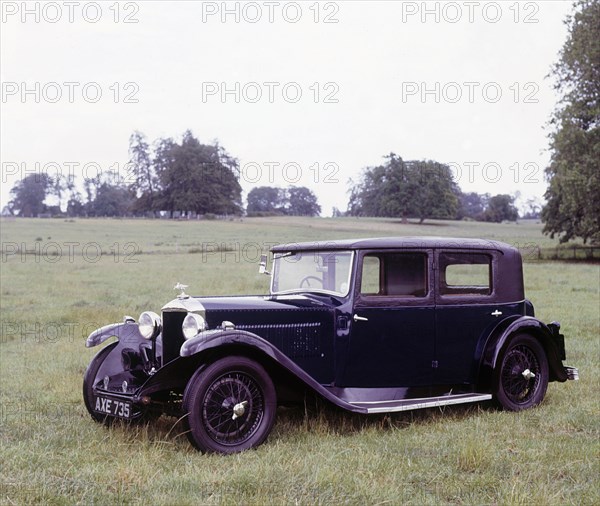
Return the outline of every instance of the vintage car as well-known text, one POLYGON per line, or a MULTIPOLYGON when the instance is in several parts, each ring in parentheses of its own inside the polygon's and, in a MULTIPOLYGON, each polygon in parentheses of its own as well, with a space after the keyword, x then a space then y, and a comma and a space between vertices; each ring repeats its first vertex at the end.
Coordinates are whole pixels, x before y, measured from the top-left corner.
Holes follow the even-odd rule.
MULTIPOLYGON (((558 322, 546 324, 535 318, 533 305, 524 295, 522 260, 518 250, 506 244, 484 240, 411 237, 297 243, 272 247, 273 259, 269 296, 192 297, 185 294, 186 285, 175 286, 182 293, 162 307, 161 314, 143 311, 137 322, 127 315, 122 322, 103 327, 90 334, 85 345, 92 347, 117 337, 93 358, 84 376, 83 395, 87 409, 95 421, 138 420, 160 412, 181 417, 190 442, 201 451, 231 453, 255 447, 266 439, 274 423, 277 406, 314 394, 342 408, 357 413, 387 413, 494 399, 504 410, 517 411, 535 406, 543 400, 549 382, 578 378, 578 369, 562 365, 566 350, 558 322)), ((261 258, 260 271, 267 274, 267 256, 261 258)))

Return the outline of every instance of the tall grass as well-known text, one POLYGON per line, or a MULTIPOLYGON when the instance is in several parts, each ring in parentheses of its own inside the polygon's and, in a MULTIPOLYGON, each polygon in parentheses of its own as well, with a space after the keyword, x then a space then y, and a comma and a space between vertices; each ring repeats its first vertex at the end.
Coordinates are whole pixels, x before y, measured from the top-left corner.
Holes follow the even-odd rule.
POLYGON ((554 242, 540 234, 540 225, 487 225, 452 222, 419 227, 385 220, 344 220, 277 218, 224 222, 175 222, 111 220, 18 220, 2 223, 0 374, 0 504, 316 504, 600 504, 599 384, 600 270, 596 264, 526 263, 525 270, 526 291, 543 321, 560 320, 567 340, 567 363, 580 367, 581 381, 550 385, 543 405, 522 413, 501 412, 489 404, 450 407, 391 415, 361 416, 343 412, 321 402, 280 409, 274 430, 265 444, 256 450, 229 457, 200 454, 190 447, 176 419, 164 416, 152 424, 130 427, 119 423, 108 429, 91 421, 81 401, 81 381, 86 366, 95 351, 84 348, 84 339, 92 329, 148 309, 156 311, 176 293, 171 289, 177 280, 190 285, 189 292, 198 295, 267 292, 268 278, 257 274, 256 251, 243 251, 243 245, 384 235, 450 235, 499 239, 510 243, 527 242, 552 247, 554 242), (14 251, 13 244, 24 245, 23 251, 34 250, 36 241, 42 249, 39 254, 14 251), (133 242, 137 254, 128 256, 123 247, 133 242), (52 241, 61 246, 60 254, 49 254, 52 241), (72 258, 68 254, 68 242, 74 243, 72 258))

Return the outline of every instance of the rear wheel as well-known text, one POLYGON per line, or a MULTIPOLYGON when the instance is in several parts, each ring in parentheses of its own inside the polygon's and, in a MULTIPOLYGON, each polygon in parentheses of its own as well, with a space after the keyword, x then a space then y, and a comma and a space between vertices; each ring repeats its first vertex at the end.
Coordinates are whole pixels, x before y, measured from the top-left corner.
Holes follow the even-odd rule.
POLYGON ((194 446, 203 452, 234 453, 258 446, 266 439, 274 423, 276 406, 276 395, 272 380, 262 366, 253 360, 238 355, 221 359, 199 371, 191 378, 185 391, 183 400, 189 439, 194 446))
POLYGON ((543 399, 547 390, 549 371, 547 358, 544 349, 538 340, 528 334, 520 334, 512 338, 497 365, 494 381, 494 391, 496 399, 505 410, 518 411, 532 407, 540 403, 543 399))

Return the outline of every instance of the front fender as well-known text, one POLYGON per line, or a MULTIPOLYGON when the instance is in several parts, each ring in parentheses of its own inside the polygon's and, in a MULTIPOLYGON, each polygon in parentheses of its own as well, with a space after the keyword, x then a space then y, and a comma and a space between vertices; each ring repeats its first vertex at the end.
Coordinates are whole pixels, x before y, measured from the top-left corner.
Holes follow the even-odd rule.
POLYGON ((203 351, 230 344, 245 344, 257 348, 273 358, 288 358, 270 343, 259 336, 250 332, 241 330, 228 329, 226 330, 213 330, 201 332, 196 336, 184 342, 180 350, 180 355, 183 357, 191 356, 203 351))
POLYGON ((243 330, 226 329, 222 330, 214 330, 202 332, 182 345, 180 352, 181 357, 191 357, 206 351, 234 345, 250 348, 271 359, 271 361, 291 374, 305 385, 332 403, 347 410, 357 412, 366 412, 364 408, 357 407, 341 399, 322 386, 287 356, 269 342, 257 335, 243 330))
POLYGON ((567 380, 567 374, 561 360, 562 353, 554 339, 550 328, 539 320, 530 316, 523 316, 516 319, 508 320, 499 324, 487 340, 480 364, 479 373, 479 387, 486 390, 491 388, 493 373, 504 349, 513 335, 519 332, 525 332, 538 339, 544 348, 548 361, 551 381, 558 381, 563 382, 567 380))
POLYGON ((137 343, 144 340, 143 336, 139 333, 139 329, 137 323, 131 322, 110 324, 102 327, 92 332, 88 337, 86 341, 86 348, 94 347, 102 343, 111 337, 117 337, 118 340, 127 343, 137 343))

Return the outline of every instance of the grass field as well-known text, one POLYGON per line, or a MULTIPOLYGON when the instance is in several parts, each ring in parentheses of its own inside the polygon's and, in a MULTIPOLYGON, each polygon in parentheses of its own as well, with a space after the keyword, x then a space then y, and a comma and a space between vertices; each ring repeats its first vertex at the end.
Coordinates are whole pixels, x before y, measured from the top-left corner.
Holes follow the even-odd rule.
POLYGON ((388 416, 354 416, 321 404, 279 410, 275 428, 266 443, 256 450, 229 457, 203 455, 192 449, 174 418, 164 417, 147 426, 105 428, 91 421, 81 401, 82 375, 95 351, 84 348, 85 336, 98 327, 147 310, 157 310, 176 294, 171 288, 178 281, 191 285, 188 291, 194 295, 260 293, 268 291, 268 278, 257 275, 258 250, 279 242, 396 235, 434 235, 474 237, 505 241, 523 248, 553 248, 557 242, 541 235, 539 223, 495 224, 448 222, 402 225, 395 220, 271 218, 224 221, 177 222, 118 220, 17 220, 1 222, 0 461, 0 504, 376 504, 600 504, 600 397, 600 266, 587 264, 529 262, 525 264, 526 291, 542 321, 560 320, 567 340, 567 363, 580 367, 580 382, 551 383, 543 405, 518 414, 499 411, 490 405, 449 407, 388 416))

